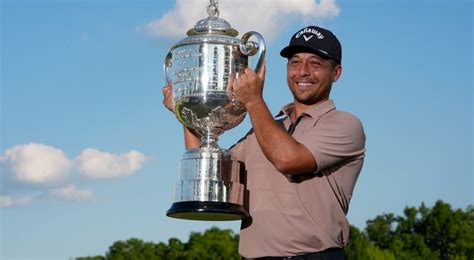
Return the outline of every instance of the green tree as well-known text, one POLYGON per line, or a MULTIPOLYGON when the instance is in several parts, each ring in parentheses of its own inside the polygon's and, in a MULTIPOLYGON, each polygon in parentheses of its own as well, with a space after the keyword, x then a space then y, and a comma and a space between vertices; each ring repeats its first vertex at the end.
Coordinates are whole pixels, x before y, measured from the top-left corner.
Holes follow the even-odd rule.
MULTIPOLYGON (((474 259, 474 207, 470 206, 464 211, 460 209, 453 210, 450 205, 438 200, 432 208, 427 208, 423 202, 419 208, 407 207, 403 212, 403 216, 396 216, 391 213, 379 215, 368 221, 364 231, 360 231, 354 226, 350 226, 350 241, 346 249, 347 260, 405 260, 430 259, 469 260, 474 259)), ((238 248, 239 236, 230 230, 221 230, 215 226, 203 232, 192 232, 187 243, 182 242, 176 238, 169 239, 167 244, 162 242, 155 244, 151 242, 145 242, 136 238, 132 238, 126 241, 116 241, 109 249, 105 256, 80 257, 76 260, 139 260, 144 259, 148 260, 169 259, 239 259, 238 248)))
POLYGON ((372 220, 367 221, 367 225, 365 231, 370 242, 383 250, 389 250, 398 259, 474 259, 474 214, 472 206, 465 211, 459 210, 453 211, 450 205, 438 200, 434 207, 430 209, 423 204, 417 209, 413 207, 407 207, 404 211, 404 216, 400 216, 396 217, 392 214, 385 214, 378 216, 372 220))
POLYGON ((395 257, 390 251, 381 249, 370 242, 368 238, 364 233, 359 231, 356 227, 350 225, 350 241, 349 245, 345 249, 347 260, 377 260, 381 259, 386 260, 395 260, 395 257))
POLYGON ((136 238, 132 238, 125 241, 116 241, 109 249, 105 256, 81 257, 75 259, 78 260, 150 260, 173 259, 182 260, 193 259, 240 259, 238 252, 238 242, 239 236, 234 234, 231 229, 222 230, 216 227, 212 227, 204 232, 191 232, 188 243, 184 243, 175 237, 168 240, 168 245, 162 242, 155 244, 151 242, 145 242, 136 238))
POLYGON ((139 239, 135 238, 131 238, 125 242, 121 241, 115 242, 109 249, 106 255, 105 259, 110 260, 134 260, 138 259, 157 260, 162 259, 159 251, 159 247, 154 244, 150 242, 145 242, 139 239))
POLYGON ((185 248, 185 244, 182 243, 179 239, 175 238, 171 238, 168 242, 168 246, 166 252, 164 260, 165 259, 186 259, 185 248))
POLYGON ((229 229, 225 230, 221 230, 217 227, 213 227, 207 230, 203 233, 195 232, 191 233, 189 241, 187 245, 187 253, 188 259, 240 259, 238 252, 238 235, 234 235, 233 231, 229 229))
POLYGON ((99 256, 95 256, 79 257, 75 259, 77 260, 105 260, 105 258, 106 257, 102 256, 97 255, 99 256))
POLYGON ((367 234, 369 239, 374 245, 383 249, 387 249, 393 241, 395 234, 393 230, 393 225, 396 220, 393 214, 391 213, 389 214, 384 214, 378 216, 372 220, 368 220, 365 230, 367 234))
POLYGON ((427 245, 443 259, 474 259, 474 208, 471 206, 467 208, 466 213, 459 209, 453 211, 450 205, 441 201, 437 201, 434 207, 431 209, 426 208, 424 204, 420 207, 421 221, 417 231, 424 236, 427 245))

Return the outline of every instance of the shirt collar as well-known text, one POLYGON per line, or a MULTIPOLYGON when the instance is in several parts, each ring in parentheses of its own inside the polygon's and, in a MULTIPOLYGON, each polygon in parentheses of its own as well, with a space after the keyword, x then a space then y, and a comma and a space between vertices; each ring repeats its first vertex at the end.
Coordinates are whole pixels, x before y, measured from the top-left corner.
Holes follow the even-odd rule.
MULTIPOLYGON (((335 109, 335 104, 333 100, 329 99, 329 100, 323 102, 319 104, 313 106, 302 114, 302 115, 306 115, 311 117, 313 118, 317 118, 326 113, 330 111, 335 109)), ((284 106, 278 114, 277 117, 283 116, 284 115, 289 116, 291 112, 294 108, 294 104, 293 102, 284 106)))

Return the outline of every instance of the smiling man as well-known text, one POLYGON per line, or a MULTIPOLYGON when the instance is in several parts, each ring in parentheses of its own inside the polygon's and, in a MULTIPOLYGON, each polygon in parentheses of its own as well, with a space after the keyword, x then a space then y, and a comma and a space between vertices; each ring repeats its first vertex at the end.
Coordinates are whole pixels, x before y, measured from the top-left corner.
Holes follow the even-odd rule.
POLYGON ((348 244, 349 228, 346 216, 354 187, 363 163, 365 151, 365 136, 362 125, 356 117, 349 113, 337 110, 334 103, 330 98, 332 84, 338 80, 342 73, 341 61, 342 57, 341 44, 334 34, 328 30, 313 25, 300 30, 293 35, 288 46, 281 51, 281 56, 287 58, 287 83, 293 95, 293 102, 283 108, 279 119, 273 119, 262 97, 264 78, 264 70, 257 75, 249 69, 235 82, 233 88, 236 96, 249 112, 253 128, 253 132, 232 148, 233 156, 245 163, 247 172, 248 206, 250 217, 242 222, 240 238, 240 254, 248 258, 272 257, 283 259, 344 259, 344 247, 348 244))
MULTIPOLYGON (((240 254, 245 258, 278 259, 345 259, 344 248, 349 240, 349 226, 346 216, 354 187, 362 167, 365 153, 365 136, 361 122, 354 115, 336 109, 334 103, 330 98, 331 85, 338 80, 342 73, 340 43, 334 34, 328 30, 313 25, 300 30, 293 35, 288 46, 281 51, 281 56, 287 58, 287 83, 293 95, 293 102, 285 106, 276 119, 273 118, 262 96, 265 74, 264 68, 257 74, 248 68, 231 84, 235 96, 245 107, 249 114, 253 129, 231 149, 233 157, 245 164, 247 193, 244 206, 248 209, 250 216, 242 221, 239 249, 240 254)), ((187 129, 185 129, 186 148, 192 148, 200 145, 200 139, 187 129)), ((171 110, 170 87, 164 87, 165 105, 171 110)))

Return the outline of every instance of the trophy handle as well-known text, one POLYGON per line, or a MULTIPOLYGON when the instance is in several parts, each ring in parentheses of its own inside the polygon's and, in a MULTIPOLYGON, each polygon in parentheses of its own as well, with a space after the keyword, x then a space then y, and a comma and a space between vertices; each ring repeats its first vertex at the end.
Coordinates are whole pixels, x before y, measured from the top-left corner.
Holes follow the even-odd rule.
POLYGON ((172 63, 171 58, 172 60, 172 54, 173 53, 169 52, 166 57, 165 60, 163 67, 163 69, 164 77, 168 85, 172 85, 172 81, 170 80, 169 73, 169 69, 172 63))
POLYGON ((263 36, 259 33, 254 31, 249 31, 242 36, 240 46, 240 50, 243 55, 250 56, 257 55, 258 60, 254 69, 253 70, 258 73, 262 68, 263 66, 263 62, 265 58, 266 46, 263 36), (257 42, 251 41, 249 41, 250 36, 255 36, 257 42))

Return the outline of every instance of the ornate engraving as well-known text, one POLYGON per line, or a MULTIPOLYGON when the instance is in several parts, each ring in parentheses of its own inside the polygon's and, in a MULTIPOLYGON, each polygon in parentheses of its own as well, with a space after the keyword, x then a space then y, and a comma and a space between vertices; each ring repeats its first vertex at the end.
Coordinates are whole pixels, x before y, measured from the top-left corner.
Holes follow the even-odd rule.
POLYGON ((186 121, 191 125, 195 126, 196 128, 203 129, 207 127, 214 128, 221 128, 225 129, 229 124, 228 122, 224 122, 221 120, 227 116, 227 110, 219 106, 211 110, 207 117, 198 118, 196 114, 190 109, 184 107, 181 112, 186 121))

